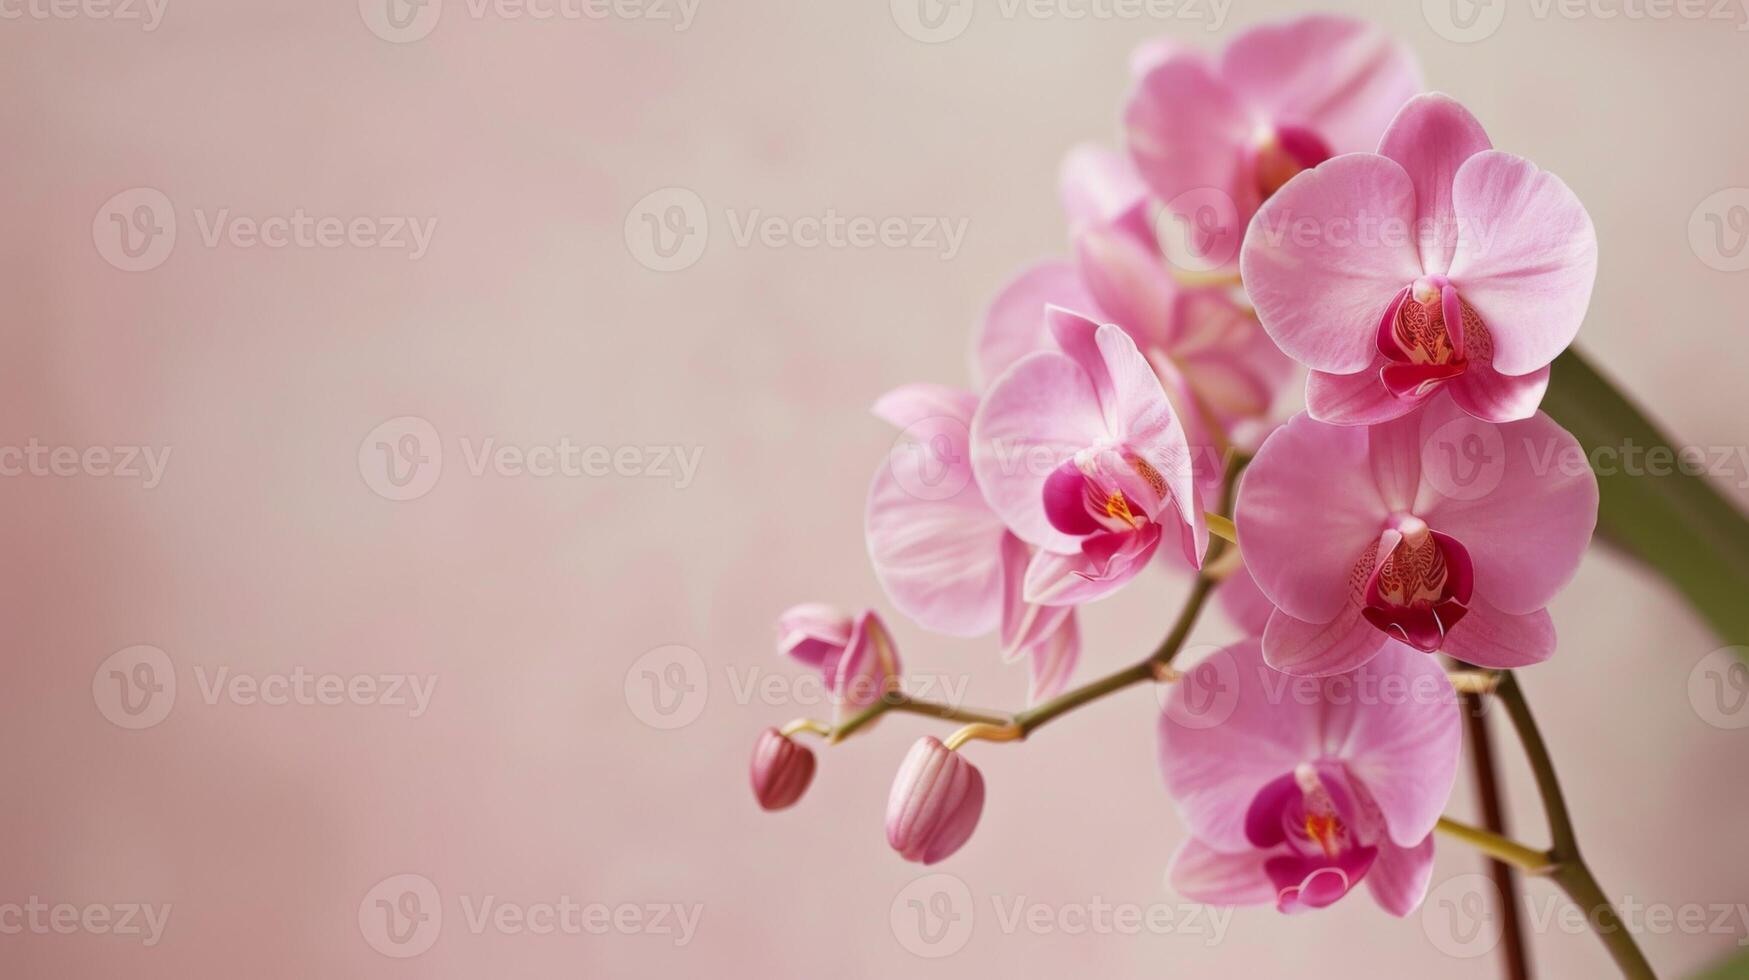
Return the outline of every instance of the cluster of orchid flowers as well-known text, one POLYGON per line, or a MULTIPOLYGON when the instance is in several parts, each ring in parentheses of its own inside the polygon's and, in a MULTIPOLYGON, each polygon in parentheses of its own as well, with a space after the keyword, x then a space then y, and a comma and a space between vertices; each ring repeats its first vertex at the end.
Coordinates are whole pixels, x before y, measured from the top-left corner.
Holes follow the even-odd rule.
POLYGON ((821 672, 838 711, 831 723, 803 719, 759 736, 750 773, 757 801, 768 810, 795 804, 813 778, 815 756, 792 737, 809 730, 836 742, 893 709, 973 722, 945 741, 923 737, 899 766, 886 813, 887 841, 904 859, 932 864, 954 853, 972 836, 985 800, 984 778, 959 750, 969 741, 1021 739, 1043 721, 1129 683, 1180 681, 1172 660, 1210 593, 1249 637, 1223 650, 1238 697, 1221 724, 1199 723, 1176 683, 1161 715, 1158 746, 1166 786, 1190 832, 1168 875, 1181 894, 1213 904, 1272 903, 1286 913, 1329 906, 1364 880, 1377 904, 1398 917, 1415 910, 1429 887, 1434 831, 1451 794, 1463 745, 1454 684, 1546 661, 1557 644, 1547 605, 1572 577, 1597 523, 1598 487, 1589 469, 1548 465, 1579 450, 1574 438, 1538 410, 1553 360, 1573 341, 1590 301, 1598 252, 1591 220, 1569 187, 1523 158, 1493 148, 1480 123, 1452 97, 1425 93, 1413 54, 1371 24, 1317 15, 1248 30, 1215 55, 1157 42, 1138 51, 1125 118, 1127 153, 1083 146, 1066 158, 1062 186, 1074 257, 1029 266, 992 303, 973 350, 974 390, 915 383, 881 396, 873 410, 905 435, 875 477, 866 504, 867 549, 891 604, 926 629, 959 637, 998 633, 1004 659, 1030 664, 1030 708, 1005 717, 912 700, 900 690, 900 656, 880 616, 804 604, 780 617, 780 651, 821 672), (1130 670, 1065 693, 1080 651, 1077 611, 1133 581, 1150 564, 1195 575, 1190 602, 1162 648, 1130 670), (1336 689, 1417 692, 1398 698, 1331 697, 1336 689), (1282 421, 1301 379, 1305 410, 1282 421))

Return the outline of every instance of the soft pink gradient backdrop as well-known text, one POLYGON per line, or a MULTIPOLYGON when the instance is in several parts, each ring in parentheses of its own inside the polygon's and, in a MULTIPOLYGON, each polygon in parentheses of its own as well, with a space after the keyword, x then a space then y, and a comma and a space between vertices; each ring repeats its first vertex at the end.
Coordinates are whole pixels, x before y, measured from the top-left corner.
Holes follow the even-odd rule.
MULTIPOLYGON (((964 384, 969 333, 995 287, 1024 262, 1065 247, 1053 189, 1059 155, 1078 139, 1115 140, 1130 47, 1161 31, 1207 44, 1291 5, 1239 0, 1219 33, 1179 21, 1003 19, 989 0, 963 38, 927 46, 899 32, 885 2, 704 1, 689 31, 643 21, 472 19, 456 0, 426 40, 392 45, 368 31, 354 0, 171 0, 157 31, 101 19, 0 21, 4 312, 0 444, 173 446, 163 485, 87 477, 0 478, 5 668, 0 688, 0 902, 171 903, 169 930, 156 948, 110 936, 0 935, 0 975, 27 977, 598 977, 1349 976, 1363 955, 1372 975, 1488 976, 1496 963, 1440 954, 1417 918, 1398 923, 1359 899, 1317 917, 1241 911, 1218 946, 1200 936, 1003 933, 991 903, 1174 903, 1161 872, 1182 832, 1154 772, 1153 695, 1131 690, 1018 746, 978 749, 991 800, 975 840, 946 865, 976 896, 976 930, 962 952, 938 961, 912 957, 888 923, 895 894, 920 873, 885 848, 880 819, 891 770, 924 723, 901 717, 830 753, 802 807, 767 817, 750 801, 744 765, 755 732, 804 710, 735 697, 746 670, 787 673, 771 652, 771 619, 794 600, 886 606, 862 554, 861 497, 892 436, 865 409, 881 390, 912 379, 964 384), (726 211, 964 217, 969 235, 953 261, 914 251, 737 247, 723 218, 726 211), (413 216, 439 220, 430 252, 206 247, 193 212, 413 216), (438 688, 423 718, 388 707, 206 704, 194 671, 436 674, 438 688), (567 436, 580 445, 702 447, 697 480, 470 476, 458 440, 547 445, 567 436), (530 902, 703 903, 696 937, 472 934, 459 896, 530 902), (169 719, 143 732, 116 728, 93 705, 92 674, 113 651, 145 642, 169 653, 181 688, 169 719), (423 873, 443 892, 444 931, 431 951, 404 961, 379 956, 360 935, 358 904, 381 878, 423 873), (670 185, 693 189, 711 209, 711 240, 696 266, 662 275, 636 262, 621 226, 642 196, 670 185), (161 268, 125 274, 97 254, 91 222, 111 194, 154 186, 176 203, 179 243, 161 268), (443 478, 416 502, 385 501, 360 478, 358 443, 381 421, 427 418, 443 436, 443 478), (634 660, 665 643, 692 646, 708 665, 708 700, 695 723, 669 732, 640 723, 624 693, 634 660)), ((1440 39, 1413 4, 1328 4, 1380 18, 1419 50, 1431 84, 1465 99, 1502 145, 1565 176, 1596 218, 1604 262, 1583 344, 1689 442, 1742 445, 1745 278, 1709 269, 1688 248, 1689 213, 1710 193, 1749 182, 1749 136, 1734 105, 1749 83, 1748 35, 1723 22, 1534 19, 1518 6, 1495 37, 1465 46, 1440 39)), ((1705 725, 1688 703, 1688 672, 1718 642, 1663 586, 1598 552, 1555 608, 1564 651, 1525 676, 1575 805, 1586 850, 1611 893, 1671 905, 1746 900, 1745 736, 1705 725)), ((1133 658, 1163 632, 1183 586, 1153 575, 1087 614, 1084 678, 1133 658)), ((1016 704, 1025 682, 983 643, 936 638, 893 618, 911 669, 969 674, 974 704, 1016 704)), ((1547 976, 1603 976, 1609 965, 1592 937, 1554 932, 1533 937, 1547 976)), ((1734 948, 1740 935, 1645 936, 1652 960, 1674 977, 1734 948)), ((1519 830, 1542 837, 1529 779, 1503 737, 1519 830)), ((1481 868, 1475 854, 1444 845, 1436 881, 1481 868)), ((1233 635, 1215 616, 1199 643, 1233 635)))

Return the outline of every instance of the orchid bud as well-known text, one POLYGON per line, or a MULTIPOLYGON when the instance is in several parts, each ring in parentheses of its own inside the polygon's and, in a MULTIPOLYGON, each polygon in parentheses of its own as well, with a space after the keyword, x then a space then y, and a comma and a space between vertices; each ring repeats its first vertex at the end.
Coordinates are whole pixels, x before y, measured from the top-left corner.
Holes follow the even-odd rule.
POLYGON ((752 789, 761 807, 769 812, 784 809, 798 801, 810 784, 816 768, 816 759, 811 751, 774 728, 767 728, 756 740, 750 771, 752 789))
POLYGON ((985 794, 982 774, 958 752, 947 749, 939 740, 927 736, 916 742, 899 769, 889 796, 886 818, 887 841, 906 860, 931 865, 953 854, 969 839, 981 815, 985 794))
POLYGON ((816 603, 808 603, 791 607, 778 618, 778 650, 809 666, 819 668, 829 677, 837 661, 850 641, 854 623, 851 617, 828 605, 816 603))

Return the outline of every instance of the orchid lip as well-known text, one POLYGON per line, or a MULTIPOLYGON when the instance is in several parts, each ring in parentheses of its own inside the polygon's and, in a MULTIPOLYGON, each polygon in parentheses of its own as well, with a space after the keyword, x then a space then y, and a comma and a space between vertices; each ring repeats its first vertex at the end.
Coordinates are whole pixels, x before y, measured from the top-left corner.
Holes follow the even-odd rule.
POLYGON ((1362 591, 1362 616, 1376 628, 1425 653, 1440 650, 1449 631, 1467 614, 1473 591, 1473 563, 1467 550, 1457 539, 1433 530, 1417 519, 1409 518, 1381 536, 1372 570, 1362 591))
POLYGON ((1421 276, 1398 292, 1386 307, 1377 327, 1376 348, 1388 362, 1379 369, 1380 382, 1398 399, 1419 399, 1428 396, 1441 385, 1464 375, 1471 364, 1471 341, 1486 335, 1480 317, 1461 297, 1458 290, 1445 276, 1421 276))

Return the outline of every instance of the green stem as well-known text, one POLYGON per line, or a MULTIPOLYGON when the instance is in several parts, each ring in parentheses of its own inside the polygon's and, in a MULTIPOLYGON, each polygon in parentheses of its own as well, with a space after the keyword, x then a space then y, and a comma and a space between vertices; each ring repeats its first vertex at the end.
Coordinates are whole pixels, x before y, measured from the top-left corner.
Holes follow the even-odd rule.
POLYGON ((950 704, 917 698, 895 691, 834 727, 828 737, 830 743, 837 743, 874 721, 889 710, 969 723, 1006 724, 1009 719, 998 713, 976 709, 961 708, 950 704))
POLYGON ((1490 831, 1441 816, 1437 826, 1439 831, 1473 846, 1490 856, 1514 866, 1528 874, 1547 875, 1553 871, 1553 863, 1549 854, 1532 848, 1490 831))
POLYGON ((1626 978, 1630 980, 1656 980, 1656 974, 1608 899, 1580 853, 1569 810, 1557 778, 1550 755, 1513 672, 1503 672, 1496 693, 1508 713, 1517 732, 1534 775, 1548 820, 1553 844, 1548 854, 1554 865, 1548 875, 1585 911, 1588 921, 1626 978))

